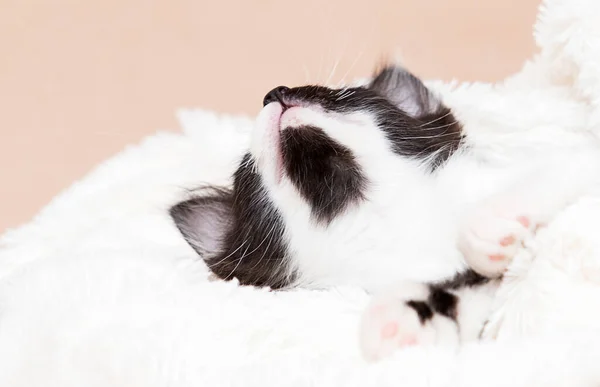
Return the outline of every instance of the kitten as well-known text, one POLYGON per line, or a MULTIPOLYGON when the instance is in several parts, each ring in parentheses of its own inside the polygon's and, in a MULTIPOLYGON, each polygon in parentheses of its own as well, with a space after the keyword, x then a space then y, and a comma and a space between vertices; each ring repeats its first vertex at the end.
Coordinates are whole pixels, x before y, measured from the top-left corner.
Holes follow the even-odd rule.
POLYGON ((233 177, 233 187, 208 187, 198 191, 196 196, 172 207, 171 214, 182 235, 221 279, 237 278, 241 284, 281 289, 296 286, 323 288, 339 285, 355 285, 379 295, 363 317, 361 346, 367 358, 378 359, 397 347, 420 343, 457 342, 478 337, 485 321, 498 280, 519 247, 541 225, 600 178, 600 155, 594 143, 562 153, 540 147, 510 161, 499 157, 467 133, 451 111, 420 80, 400 67, 388 66, 379 71, 367 85, 334 90, 323 86, 277 87, 264 96, 264 108, 258 116, 250 146, 233 177), (559 173, 571 162, 574 173, 559 173))

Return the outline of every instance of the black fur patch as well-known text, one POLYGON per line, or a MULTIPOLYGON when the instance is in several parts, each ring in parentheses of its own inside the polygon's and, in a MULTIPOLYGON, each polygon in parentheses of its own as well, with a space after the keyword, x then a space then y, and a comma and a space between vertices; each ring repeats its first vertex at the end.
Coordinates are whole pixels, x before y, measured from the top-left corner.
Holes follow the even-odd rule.
POLYGON ((430 295, 428 299, 428 302, 432 309, 437 313, 452 319, 455 320, 457 319, 457 309, 459 300, 458 297, 442 289, 438 288, 432 288, 430 295))
MULTIPOLYGON (((236 172, 232 190, 213 188, 194 198, 174 206, 170 212, 177 226, 187 241, 205 260, 212 271, 222 279, 238 278, 242 284, 283 288, 293 283, 296 276, 290 262, 282 217, 270 200, 258 174, 251 156, 247 153, 236 172), (206 216, 219 217, 205 224, 206 216)), ((437 101, 419 80, 402 69, 390 67, 379 72, 369 86, 335 90, 320 86, 307 86, 290 89, 281 87, 267 95, 266 102, 276 100, 283 104, 299 101, 317 104, 326 110, 339 113, 367 111, 372 113, 380 129, 384 132, 396 154, 428 161, 431 172, 444 163, 462 143, 461 127, 447 108, 437 101), (416 110, 403 109, 405 96, 411 98, 416 110)), ((349 206, 364 200, 367 182, 351 150, 331 139, 321 128, 302 127, 284 129, 280 136, 284 168, 288 176, 301 194, 311 205, 312 215, 317 223, 327 225, 349 206)), ((438 309, 451 313, 450 303, 439 302, 428 306, 430 311, 438 313, 438 309)), ((426 309, 421 307, 421 314, 426 317, 426 309)))
POLYGON ((176 224, 188 242, 204 259, 211 270, 221 279, 228 280, 236 277, 243 285, 267 286, 277 289, 290 285, 295 277, 292 269, 288 267, 287 249, 282 218, 267 196, 259 176, 254 170, 254 164, 249 154, 244 158, 234 177, 234 191, 221 189, 204 196, 200 196, 181 203, 171 208, 170 213, 176 224), (220 247, 217 251, 206 251, 201 246, 201 240, 207 236, 195 234, 199 227, 193 227, 197 222, 194 217, 204 216, 203 211, 207 211, 207 206, 222 206, 221 214, 229 214, 222 235, 217 236, 220 247))
POLYGON ((439 111, 425 115, 414 121, 406 123, 407 119, 397 112, 382 110, 378 116, 379 124, 393 145, 393 149, 397 154, 422 159, 428 159, 430 168, 433 171, 445 163, 462 144, 461 127, 448 108, 442 107, 439 111))
POLYGON ((429 305, 425 302, 417 301, 407 301, 406 304, 417 312, 421 324, 425 324, 428 321, 432 319, 434 314, 432 310, 429 305))
MULTIPOLYGON (((417 303, 424 304, 434 311, 431 317, 435 314, 439 314, 457 321, 458 306, 460 301, 459 297, 451 293, 452 290, 457 290, 468 287, 474 287, 483 285, 491 281, 489 278, 484 277, 469 269, 463 273, 458 273, 453 277, 444 281, 430 285, 430 293, 426 302, 421 302, 409 301, 406 305, 413 306, 409 303, 417 303)), ((415 309, 419 314, 419 318, 422 319, 419 310, 415 309)))
POLYGON ((379 124, 383 129, 394 146, 395 152, 401 155, 425 159, 429 159, 431 169, 434 170, 439 166, 446 162, 449 158, 463 143, 462 127, 449 109, 416 77, 404 69, 396 66, 387 66, 378 72, 369 85, 369 89, 386 98, 397 109, 389 110, 383 104, 373 108, 377 113, 379 124))
POLYGON ((340 213, 351 204, 359 202, 365 198, 363 192, 366 186, 366 180, 362 173, 361 169, 350 150, 332 139, 320 129, 308 126, 287 128, 281 131, 282 154, 284 167, 288 177, 301 194, 310 204, 313 218, 320 223, 328 224, 340 213))
POLYGON ((435 287, 451 290, 456 290, 461 288, 477 286, 485 284, 491 281, 491 279, 483 276, 470 269, 462 273, 458 273, 453 277, 445 281, 435 284, 435 287))
POLYGON ((446 162, 463 143, 462 127, 449 109, 436 99, 420 80, 404 70, 396 67, 387 67, 377 74, 369 86, 340 89, 331 89, 321 86, 307 86, 287 89, 281 98, 283 104, 306 103, 313 103, 329 111, 344 113, 367 111, 373 113, 380 129, 384 131, 396 154, 429 161, 429 166, 432 171, 446 162), (415 106, 415 111, 410 113, 401 109, 403 101, 398 101, 398 95, 412 99, 411 106, 415 106))

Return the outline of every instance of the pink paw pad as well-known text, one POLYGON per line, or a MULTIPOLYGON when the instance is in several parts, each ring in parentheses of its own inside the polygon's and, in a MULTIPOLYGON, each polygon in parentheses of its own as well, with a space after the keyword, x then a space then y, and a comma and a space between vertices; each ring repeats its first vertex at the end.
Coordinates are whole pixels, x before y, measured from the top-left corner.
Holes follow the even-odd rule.
POLYGON ((518 218, 517 216, 517 221, 526 228, 529 228, 530 224, 531 224, 529 219, 527 217, 523 216, 519 216, 518 218))
POLYGON ((500 245, 504 246, 508 246, 514 243, 515 241, 515 240, 514 236, 510 235, 512 236, 507 236, 500 240, 500 245))
POLYGON ((417 345, 417 340, 415 336, 406 336, 401 339, 399 343, 400 347, 404 347, 417 345))
POLYGON ((395 322, 392 322, 385 324, 381 331, 381 338, 384 339, 389 339, 394 337, 398 333, 399 327, 398 329, 398 324, 395 322))
MULTIPOLYGON (((506 247, 510 246, 516 242, 516 238, 512 235, 509 235, 502 238, 499 242, 500 246, 506 247)), ((523 216, 518 216, 517 220, 523 227, 528 228, 530 225, 530 221, 527 217, 523 216)), ((487 257, 492 261, 499 262, 507 258, 502 254, 494 254, 487 257)))
POLYGON ((501 254, 493 254, 495 255, 490 255, 489 258, 492 261, 496 262, 501 261, 505 259, 505 256, 501 254))

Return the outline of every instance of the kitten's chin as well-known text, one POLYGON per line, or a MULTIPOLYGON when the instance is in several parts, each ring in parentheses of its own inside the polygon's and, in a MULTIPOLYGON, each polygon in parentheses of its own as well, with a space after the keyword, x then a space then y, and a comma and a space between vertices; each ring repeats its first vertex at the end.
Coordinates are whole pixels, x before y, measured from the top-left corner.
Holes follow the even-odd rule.
POLYGON ((281 118, 284 110, 282 105, 277 102, 273 102, 266 105, 260 112, 257 117, 252 135, 251 148, 251 153, 256 162, 263 179, 268 179, 270 183, 277 184, 281 181, 283 171, 282 167, 283 163, 281 150, 280 133, 281 118))

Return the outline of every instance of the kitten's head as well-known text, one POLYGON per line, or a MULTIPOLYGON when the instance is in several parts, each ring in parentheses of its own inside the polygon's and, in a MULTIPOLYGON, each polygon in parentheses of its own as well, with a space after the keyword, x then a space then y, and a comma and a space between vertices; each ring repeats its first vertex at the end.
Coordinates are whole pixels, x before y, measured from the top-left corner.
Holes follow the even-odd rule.
MULTIPOLYGON (((387 67, 377 73, 370 83, 365 86, 337 89, 320 86, 278 87, 268 93, 263 100, 264 107, 257 119, 249 152, 244 157, 234 175, 232 189, 211 188, 194 198, 174 206, 170 212, 184 237, 206 261, 213 272, 225 279, 236 277, 244 284, 265 285, 277 288, 291 284, 298 276, 303 277, 295 258, 302 255, 302 247, 293 241, 296 233, 308 228, 326 242, 336 223, 344 222, 347 214, 368 211, 366 203, 377 200, 378 193, 389 188, 402 190, 402 184, 412 184, 411 176, 430 174, 447 160, 461 143, 461 128, 449 110, 413 75, 398 67, 387 67)), ((402 201, 400 190, 397 199, 402 201)))

